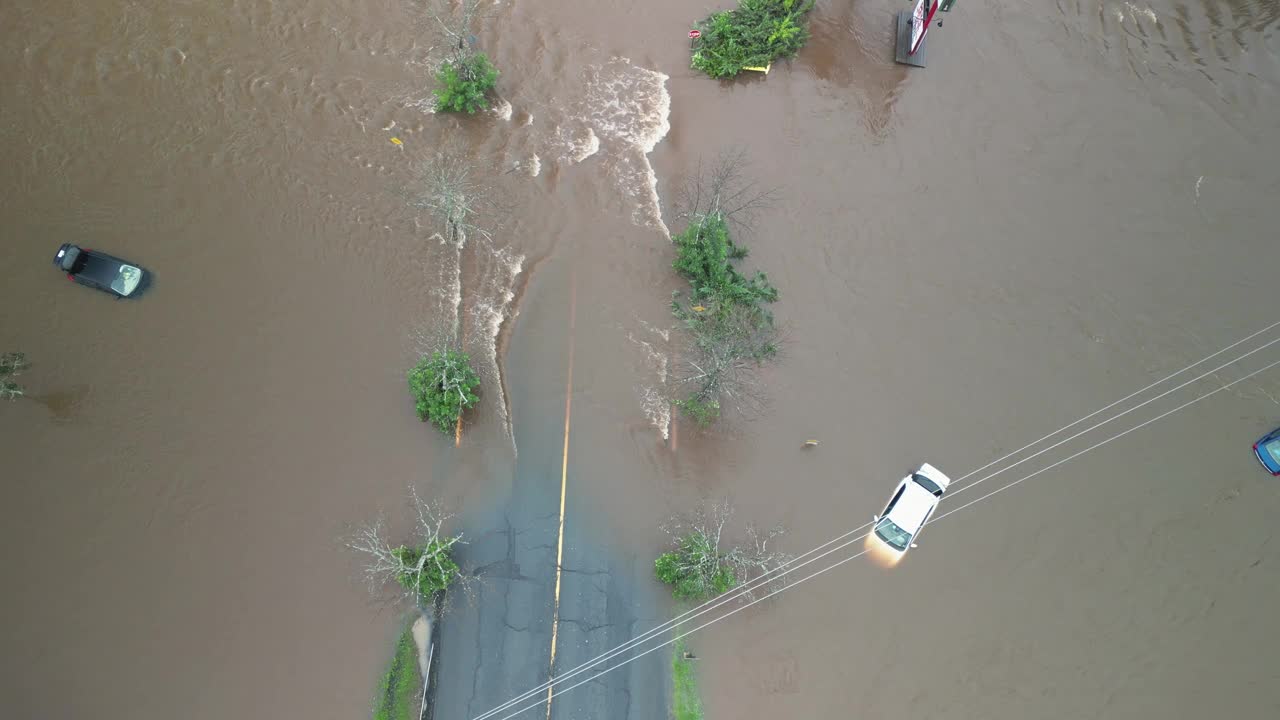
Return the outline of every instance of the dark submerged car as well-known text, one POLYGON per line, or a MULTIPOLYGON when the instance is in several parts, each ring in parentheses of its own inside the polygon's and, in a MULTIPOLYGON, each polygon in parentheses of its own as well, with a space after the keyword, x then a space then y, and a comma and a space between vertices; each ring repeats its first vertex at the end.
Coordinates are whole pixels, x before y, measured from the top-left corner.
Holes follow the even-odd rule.
POLYGON ((121 298, 136 296, 140 291, 147 276, 146 271, 121 259, 103 252, 81 248, 73 244, 68 243, 61 246, 54 259, 54 264, 74 282, 106 292, 121 298))
POLYGON ((1280 476, 1280 427, 1263 437, 1253 445, 1253 449, 1262 466, 1274 476, 1280 476))

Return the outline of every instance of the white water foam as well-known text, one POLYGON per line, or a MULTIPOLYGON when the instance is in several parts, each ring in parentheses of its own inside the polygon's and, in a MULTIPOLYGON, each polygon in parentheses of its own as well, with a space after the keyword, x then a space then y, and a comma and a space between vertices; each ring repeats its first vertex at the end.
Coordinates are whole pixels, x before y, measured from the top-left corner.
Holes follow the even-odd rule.
POLYGON ((425 338, 434 346, 454 341, 457 337, 460 324, 460 312, 462 297, 461 274, 461 246, 450 243, 439 233, 433 233, 427 240, 437 240, 443 250, 431 260, 431 265, 435 272, 434 282, 430 285, 435 304, 434 317, 440 318, 447 323, 447 332, 431 334, 441 336, 425 338))
POLYGON ((669 132, 670 95, 666 87, 668 76, 662 73, 635 66, 627 58, 616 58, 590 72, 587 91, 588 123, 616 155, 609 171, 626 196, 634 200, 633 220, 636 224, 654 228, 669 237, 669 231, 662 219, 656 176, 647 156, 669 132))
MULTIPOLYGON (((1136 22, 1140 15, 1153 23, 1159 23, 1159 19, 1156 13, 1149 5, 1144 8, 1138 6, 1131 2, 1126 1, 1124 4, 1128 10, 1130 15, 1136 22)), ((1123 22, 1123 14, 1121 13, 1120 18, 1123 22)))
POLYGON ((477 273, 467 315, 465 347, 483 349, 485 365, 480 369, 487 397, 493 399, 492 403, 515 450, 514 434, 506 403, 500 369, 497 358, 497 345, 498 337, 515 295, 515 283, 523 268, 524 256, 507 247, 497 248, 486 241, 475 244, 477 273))
MULTIPOLYGON (((670 401, 667 396, 668 366, 669 362, 667 353, 656 348, 651 342, 638 338, 633 333, 627 333, 628 340, 642 348, 641 367, 637 369, 639 375, 647 380, 651 379, 652 383, 646 382, 638 387, 638 391, 642 411, 664 440, 669 439, 671 420, 670 401)), ((641 320, 642 325, 665 343, 670 333, 656 329, 641 320)))
POLYGON ((572 116, 556 126, 553 142, 559 162, 577 164, 599 154, 602 158, 608 175, 623 197, 633 222, 639 226, 653 228, 669 238, 670 234, 662 219, 656 176, 647 156, 669 132, 670 95, 665 84, 669 77, 663 73, 636 66, 625 58, 615 58, 605 63, 589 67, 585 74, 586 97, 570 105, 572 116))
POLYGON ((493 113, 500 119, 506 121, 510 121, 512 116, 513 109, 511 103, 505 99, 499 98, 498 102, 492 110, 493 113))
POLYGON ((641 390, 641 408, 650 422, 658 431, 664 441, 669 440, 671 423, 671 407, 669 402, 662 393, 652 387, 644 386, 641 390))
POLYGON ((580 163, 598 152, 600 147, 600 142, 598 137, 590 127, 573 130, 559 126, 556 130, 556 144, 560 153, 559 161, 574 164, 580 163))
POLYGON ((670 342, 670 328, 665 329, 656 327, 642 319, 639 321, 645 329, 661 338, 665 342, 670 342))
POLYGON ((536 177, 540 174, 541 166, 541 159, 537 154, 533 154, 527 164, 529 175, 532 177, 536 177))

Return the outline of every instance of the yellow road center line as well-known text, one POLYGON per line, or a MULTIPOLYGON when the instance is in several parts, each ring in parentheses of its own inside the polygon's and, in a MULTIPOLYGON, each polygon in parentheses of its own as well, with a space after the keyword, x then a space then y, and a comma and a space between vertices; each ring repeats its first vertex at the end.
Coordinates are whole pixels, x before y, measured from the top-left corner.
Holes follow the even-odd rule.
MULTIPOLYGON (((553 620, 550 653, 550 675, 554 675, 555 662, 557 647, 564 533, 565 511, 567 488, 567 465, 569 444, 574 355, 574 331, 576 320, 576 272, 571 272, 571 289, 569 323, 568 365, 567 376, 561 484, 553 612, 553 620)), ((553 686, 548 686, 547 691, 547 710, 546 717, 550 720, 552 711, 553 686)))

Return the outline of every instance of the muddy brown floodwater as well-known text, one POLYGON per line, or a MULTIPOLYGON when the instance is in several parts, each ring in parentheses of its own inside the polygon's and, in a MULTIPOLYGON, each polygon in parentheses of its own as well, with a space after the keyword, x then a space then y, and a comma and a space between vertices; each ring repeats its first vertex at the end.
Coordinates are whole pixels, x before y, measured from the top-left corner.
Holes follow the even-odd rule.
MULTIPOLYGON (((229 0, 222 2, 7 0, 0 11, 0 348, 28 354, 27 399, 0 405, 0 572, 4 576, 0 707, 7 718, 359 717, 367 713, 399 620, 370 601, 339 541, 347 524, 402 505, 408 483, 477 517, 509 501, 513 477, 559 482, 571 276, 576 275, 576 340, 567 529, 589 528, 643 560, 660 548, 660 520, 697 497, 733 498, 741 519, 790 525, 789 549, 800 552, 867 520, 903 470, 925 459, 957 477, 1277 320, 1280 261, 1280 3, 1273 0, 963 1, 929 37, 929 68, 911 71, 891 63, 894 1, 819 0, 809 47, 764 76, 717 84, 687 69, 689 24, 726 2, 499 2, 478 38, 503 72, 496 112, 465 121, 428 112, 437 36, 413 0, 229 0), (765 372, 770 408, 701 436, 681 426, 675 453, 663 402, 670 345, 670 198, 696 161, 745 147, 756 179, 783 192, 747 243, 782 293, 777 311, 789 338, 782 362, 765 372), (420 164, 451 142, 489 172, 507 208, 491 239, 446 248, 412 200, 420 164), (402 378, 420 346, 456 332, 481 363, 487 392, 458 449, 414 419, 402 378), (138 260, 157 277, 145 298, 121 303, 61 280, 48 262, 67 240, 138 260)), ((895 569, 854 562, 693 636, 709 717, 1200 717, 1229 708, 1235 717, 1279 717, 1280 487, 1257 468, 1248 443, 1280 422, 1280 372, 1275 369, 940 522, 895 569)), ((1116 424, 1116 430, 1280 358, 1274 346, 1116 424)), ((1075 443, 1022 466, 1028 472, 1086 446, 1075 443)))

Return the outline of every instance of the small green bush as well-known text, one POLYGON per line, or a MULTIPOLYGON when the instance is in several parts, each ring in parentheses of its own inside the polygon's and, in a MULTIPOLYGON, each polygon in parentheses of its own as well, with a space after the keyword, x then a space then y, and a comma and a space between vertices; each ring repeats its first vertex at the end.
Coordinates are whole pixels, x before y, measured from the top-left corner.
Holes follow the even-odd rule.
POLYGON ((19 352, 9 352, 0 355, 0 398, 14 399, 25 395, 22 387, 12 379, 26 370, 29 366, 24 354, 19 352))
POLYGON ((437 592, 443 592, 458 575, 459 567, 449 553, 449 547, 452 543, 437 540, 421 547, 410 547, 402 546, 391 551, 392 556, 405 568, 397 574, 397 580, 406 589, 415 590, 419 593, 424 603, 430 604, 437 592))
POLYGON ((765 273, 757 271, 750 279, 740 274, 733 265, 733 261, 745 258, 749 251, 734 242, 730 236, 728 223, 722 214, 704 215, 672 239, 677 255, 673 268, 692 285, 693 301, 723 306, 737 304, 752 306, 777 301, 778 290, 770 284, 765 273))
POLYGON ((660 581, 672 587, 674 597, 684 600, 699 601, 721 594, 736 585, 737 579, 735 570, 720 553, 710 538, 697 530, 678 538, 676 550, 661 554, 655 561, 655 574, 660 581))
POLYGON ((408 372, 408 383, 415 400, 417 413, 420 419, 429 421, 444 433, 452 433, 462 412, 476 404, 479 399, 476 393, 480 383, 479 375, 470 366, 469 356, 459 350, 450 349, 436 352, 424 358, 408 372))
POLYGON ((718 399, 702 397, 698 394, 693 394, 687 397, 676 399, 674 403, 684 416, 695 422, 700 427, 706 428, 720 416, 720 405, 718 399))
POLYGON ((730 78, 736 76, 745 67, 763 67, 777 59, 794 55, 808 40, 807 15, 814 5, 814 0, 742 0, 737 9, 713 14, 695 25, 702 33, 692 57, 692 67, 716 78, 730 78))
POLYGON ((464 58, 445 61, 437 73, 436 79, 439 86, 435 91, 437 111, 473 114, 489 107, 487 95, 495 87, 499 73, 484 54, 476 54, 464 58))

